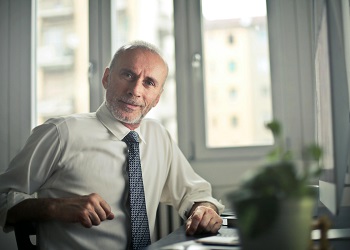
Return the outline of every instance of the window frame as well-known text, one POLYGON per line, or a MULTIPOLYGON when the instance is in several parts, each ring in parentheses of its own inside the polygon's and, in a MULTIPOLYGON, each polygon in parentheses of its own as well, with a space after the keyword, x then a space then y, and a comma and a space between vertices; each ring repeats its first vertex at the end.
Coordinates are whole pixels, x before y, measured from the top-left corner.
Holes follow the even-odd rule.
MULTIPOLYGON (((282 122, 288 147, 297 152, 301 146, 314 141, 314 117, 313 84, 312 31, 312 1, 267 0, 269 31, 271 62, 271 71, 274 117, 282 122)), ((247 158, 242 158, 240 153, 232 154, 232 149, 217 150, 209 155, 200 150, 201 142, 199 138, 205 133, 202 126, 203 115, 198 115, 203 108, 203 100, 200 88, 201 82, 192 80, 198 72, 192 70, 192 57, 201 50, 196 44, 201 44, 198 34, 199 1, 175 0, 174 5, 174 14, 176 62, 178 137, 180 147, 184 154, 190 161, 195 170, 214 185, 234 184, 237 178, 248 169, 258 167, 263 161, 260 157, 267 149, 259 153, 259 149, 247 148, 247 158)), ((31 17, 35 12, 31 1, 23 0, 14 1, 9 0, 1 2, 4 10, 2 32, 7 39, 0 49, 3 62, 0 75, 3 83, 1 113, 7 122, 1 123, 1 131, 8 131, 0 136, 6 148, 2 151, 1 159, 4 167, 23 145, 32 127, 33 90, 31 84, 34 80, 28 78, 33 64, 33 59, 30 48, 34 43, 31 36, 32 26, 32 21, 31 17), (11 22, 11 18, 20 17, 20 22, 11 22)), ((90 20, 90 48, 91 62, 96 63, 90 82, 95 85, 91 90, 91 98, 96 98, 91 104, 91 110, 96 110, 97 106, 103 101, 104 92, 101 86, 101 80, 104 69, 110 59, 110 2, 101 0, 89 0, 90 20)))
POLYGON ((105 92, 101 82, 105 69, 108 65, 111 59, 111 2, 102 0, 89 0, 89 67, 88 72, 89 76, 90 98, 90 111, 94 113, 104 100, 105 92))
MULTIPOLYGON (((286 144, 290 149, 300 153, 296 158, 301 158, 300 147, 314 141, 313 59, 312 50, 312 2, 283 0, 267 0, 271 75, 273 115, 274 119, 281 121, 283 125, 286 144)), ((205 147, 205 140, 204 87, 201 81, 202 68, 192 68, 192 60, 201 59, 202 44, 201 35, 201 21, 200 0, 191 1, 177 0, 174 4, 176 63, 177 95, 177 108, 178 112, 179 142, 180 147, 195 169, 210 180, 213 180, 212 173, 217 181, 218 171, 223 170, 226 174, 221 176, 228 182, 232 182, 232 177, 229 173, 236 170, 235 175, 239 176, 240 171, 245 171, 250 168, 255 168, 265 162, 265 155, 270 151, 272 146, 262 146, 209 149, 205 147)))

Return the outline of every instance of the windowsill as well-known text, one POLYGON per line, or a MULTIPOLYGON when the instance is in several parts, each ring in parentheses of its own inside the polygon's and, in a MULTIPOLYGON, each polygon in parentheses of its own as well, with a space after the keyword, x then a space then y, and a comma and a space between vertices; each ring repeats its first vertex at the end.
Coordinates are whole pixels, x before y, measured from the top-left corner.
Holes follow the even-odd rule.
POLYGON ((247 171, 251 171, 258 168, 266 163, 264 160, 244 161, 229 160, 219 161, 209 161, 190 161, 191 165, 195 171, 197 173, 212 184, 214 186, 228 186, 237 185, 240 181, 242 177, 247 171))

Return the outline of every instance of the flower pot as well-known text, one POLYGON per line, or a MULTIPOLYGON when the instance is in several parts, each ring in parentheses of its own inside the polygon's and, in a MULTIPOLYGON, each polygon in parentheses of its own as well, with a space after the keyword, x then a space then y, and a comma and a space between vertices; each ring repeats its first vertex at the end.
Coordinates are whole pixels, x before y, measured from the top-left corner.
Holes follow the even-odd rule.
POLYGON ((237 223, 243 250, 256 250, 260 249, 277 250, 305 250, 309 249, 311 231, 312 217, 312 213, 314 206, 314 198, 307 196, 298 199, 296 198, 285 199, 263 198, 246 200, 237 202, 232 201, 238 219, 237 223))

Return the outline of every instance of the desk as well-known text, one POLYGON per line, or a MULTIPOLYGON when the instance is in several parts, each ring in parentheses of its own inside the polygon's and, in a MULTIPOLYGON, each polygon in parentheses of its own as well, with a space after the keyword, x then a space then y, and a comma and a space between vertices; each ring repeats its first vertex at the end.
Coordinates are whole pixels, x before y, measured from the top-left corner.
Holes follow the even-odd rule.
MULTIPOLYGON (((178 229, 171 233, 167 236, 154 243, 147 248, 147 250, 171 249, 175 250, 178 249, 186 249, 186 247, 186 246, 191 245, 195 245, 199 247, 202 246, 201 244, 193 242, 197 239, 208 236, 209 235, 193 236, 186 236, 185 231, 185 227, 181 225, 178 229), (165 247, 168 246, 173 246, 169 248, 165 247)), ((215 246, 215 249, 241 249, 238 247, 227 247, 223 246, 219 248, 215 246)), ((203 247, 203 249, 212 249, 212 245, 211 247, 207 246, 209 247, 203 247)), ((221 228, 228 229, 225 225, 221 228)), ((199 248, 195 249, 199 250, 199 248)))
MULTIPOLYGON (((209 246, 207 247, 203 246, 194 242, 197 239, 205 236, 185 236, 185 229, 183 225, 176 230, 167 236, 149 246, 146 250, 172 249, 174 250, 178 249, 179 250, 192 250, 187 246, 198 246, 194 249, 200 250, 198 249, 214 249, 209 246)), ((350 250, 350 239, 338 239, 334 240, 329 240, 333 250, 350 250)), ((222 246, 218 247, 215 246, 215 249, 232 249, 237 250, 242 249, 239 247, 226 247, 222 246)), ((226 229, 228 227, 222 227, 226 229)))

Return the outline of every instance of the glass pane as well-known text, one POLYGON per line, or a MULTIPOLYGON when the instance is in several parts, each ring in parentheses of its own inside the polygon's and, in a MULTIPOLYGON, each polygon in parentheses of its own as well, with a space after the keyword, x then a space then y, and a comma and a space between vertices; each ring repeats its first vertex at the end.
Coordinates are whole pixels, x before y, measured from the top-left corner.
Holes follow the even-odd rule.
POLYGON ((143 40, 151 43, 157 46, 162 52, 169 65, 169 74, 160 101, 156 107, 151 110, 147 117, 151 117, 160 120, 164 126, 168 129, 174 140, 177 140, 176 98, 175 73, 175 61, 174 34, 173 29, 174 25, 173 20, 173 0, 111 0, 112 12, 112 54, 121 46, 131 41, 138 40, 143 40))
POLYGON ((77 1, 69 0, 37 0, 36 52, 37 57, 36 64, 36 98, 37 124, 40 124, 49 118, 74 113, 89 112, 89 106, 88 61, 88 0, 81 0, 77 1))
POLYGON ((265 128, 265 123, 272 119, 272 109, 268 38, 268 32, 266 10, 266 1, 262 0, 202 0, 203 42, 203 51, 205 86, 206 131, 206 143, 209 148, 266 145, 274 143, 271 135, 265 128), (217 136, 218 131, 226 135, 221 138, 217 136))

